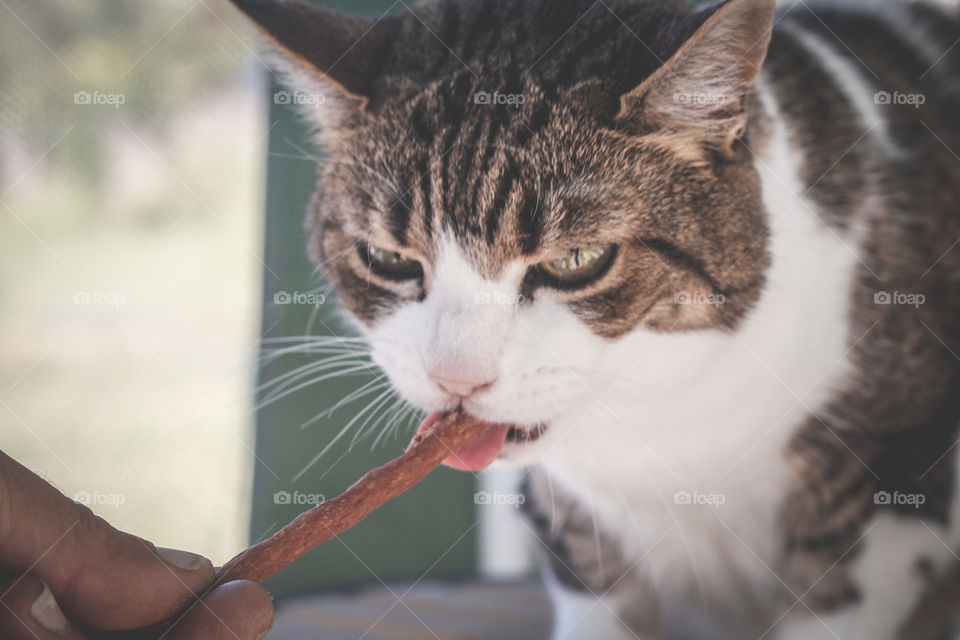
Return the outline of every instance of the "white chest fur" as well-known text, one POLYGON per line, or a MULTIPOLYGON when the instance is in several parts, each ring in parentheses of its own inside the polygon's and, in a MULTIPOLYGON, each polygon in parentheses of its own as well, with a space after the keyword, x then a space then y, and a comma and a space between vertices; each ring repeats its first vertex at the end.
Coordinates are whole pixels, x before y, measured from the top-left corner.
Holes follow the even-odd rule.
POLYGON ((551 478, 595 509, 597 519, 621 538, 628 558, 638 560, 643 574, 655 582, 665 599, 697 597, 721 606, 726 595, 743 599, 731 586, 732 575, 757 588, 776 583, 777 513, 789 475, 783 453, 789 437, 808 414, 820 408, 850 372, 846 357, 852 340, 847 319, 851 282, 859 263, 854 249, 817 219, 812 203, 804 199, 797 175, 799 160, 782 126, 776 126, 764 157, 757 160, 769 217, 771 265, 760 301, 736 332, 702 332, 663 334, 642 330, 608 347, 594 369, 602 374, 586 377, 592 392, 582 409, 551 427, 561 433, 542 461, 551 478))

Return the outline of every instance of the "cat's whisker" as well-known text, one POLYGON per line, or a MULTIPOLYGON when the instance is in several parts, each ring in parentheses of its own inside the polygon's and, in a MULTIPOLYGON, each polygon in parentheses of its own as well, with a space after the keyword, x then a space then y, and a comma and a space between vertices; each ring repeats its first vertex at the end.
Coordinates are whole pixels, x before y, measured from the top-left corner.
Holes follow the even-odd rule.
POLYGON ((366 383, 343 398, 329 408, 322 411, 309 420, 300 425, 301 430, 306 429, 325 417, 332 415, 339 408, 364 396, 383 389, 388 383, 382 373, 372 380, 366 383))
POLYGON ((369 350, 363 348, 363 345, 329 345, 321 343, 304 343, 299 345, 261 349, 261 353, 263 358, 275 359, 286 355, 297 354, 328 354, 351 353, 361 355, 369 355, 369 350))
POLYGON ((392 389, 388 389, 372 401, 362 410, 355 415, 311 460, 299 473, 294 476, 293 481, 295 482, 301 477, 328 452, 329 452, 362 416, 375 404, 383 397, 392 392, 392 389))
POLYGON ((368 413, 366 418, 359 425, 350 443, 351 451, 356 445, 366 434, 365 428, 378 414, 384 407, 389 407, 391 400, 395 397, 396 393, 391 386, 379 397, 375 407, 368 413))
POLYGON ((393 403, 387 410, 383 412, 380 418, 370 426, 369 431, 372 434, 377 432, 377 436, 371 445, 371 452, 383 441, 390 430, 391 426, 396 423, 398 416, 405 410, 406 402, 401 396, 395 393, 395 399, 393 403))
POLYGON ((329 343, 338 343, 365 342, 367 339, 359 336, 335 336, 313 335, 304 335, 300 336, 279 336, 264 338, 260 341, 269 343, 278 342, 318 341, 329 343))
POLYGON ((363 374, 371 370, 370 365, 364 364, 346 369, 325 374, 305 382, 274 397, 270 397, 262 401, 254 406, 254 411, 258 411, 298 391, 328 379, 340 376, 349 376, 359 374, 363 374))
POLYGON ((334 368, 363 364, 369 361, 359 359, 352 354, 343 354, 323 359, 303 365, 281 375, 275 377, 259 386, 254 390, 259 393, 271 388, 276 391, 308 375, 334 368))
POLYGON ((391 426, 391 436, 395 441, 402 431, 418 424, 424 419, 425 413, 418 407, 408 402, 407 407, 404 411, 401 416, 395 424, 391 426))
POLYGON ((350 420, 347 423, 321 452, 311 463, 312 464, 317 460, 337 442, 365 415, 385 397, 392 393, 392 389, 387 389, 371 401, 350 420))
POLYGON ((260 353, 261 363, 269 362, 286 355, 297 354, 311 355, 316 354, 328 354, 351 353, 360 357, 366 357, 370 355, 369 346, 363 342, 351 343, 347 342, 343 343, 316 339, 304 339, 298 343, 292 340, 287 342, 293 342, 292 346, 278 346, 261 349, 260 353))
POLYGON ((373 452, 381 443, 386 441, 386 436, 390 426, 396 419, 396 418, 403 409, 403 404, 395 401, 387 411, 383 412, 381 420, 379 420, 370 428, 371 434, 376 432, 376 436, 370 446, 370 451, 373 452))

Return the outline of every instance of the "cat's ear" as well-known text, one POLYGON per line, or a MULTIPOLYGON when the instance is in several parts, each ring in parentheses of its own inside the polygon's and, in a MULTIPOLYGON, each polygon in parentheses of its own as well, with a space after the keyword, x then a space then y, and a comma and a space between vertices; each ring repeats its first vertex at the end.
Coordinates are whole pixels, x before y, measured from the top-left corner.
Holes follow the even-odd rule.
POLYGON ((655 72, 635 89, 622 96, 618 120, 636 120, 649 129, 683 129, 727 147, 742 135, 746 127, 747 111, 746 98, 756 79, 767 53, 773 25, 775 0, 730 0, 713 11, 701 27, 655 72))
POLYGON ((314 5, 286 0, 230 0, 247 15, 267 38, 272 47, 271 66, 281 73, 291 92, 279 94, 278 101, 298 106, 311 119, 327 119, 349 111, 362 111, 370 100, 373 81, 379 64, 389 43, 391 21, 385 20, 377 21, 340 13, 314 5))

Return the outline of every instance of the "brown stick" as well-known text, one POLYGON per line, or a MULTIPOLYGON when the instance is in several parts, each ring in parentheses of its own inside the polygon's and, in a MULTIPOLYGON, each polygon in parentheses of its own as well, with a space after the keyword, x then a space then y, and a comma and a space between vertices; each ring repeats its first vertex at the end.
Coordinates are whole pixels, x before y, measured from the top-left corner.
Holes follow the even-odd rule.
MULTIPOLYGON (((416 436, 406 451, 400 456, 366 474, 339 496, 324 502, 303 513, 276 534, 238 554, 217 571, 215 580, 206 593, 221 584, 236 580, 262 581, 278 573, 317 546, 350 529, 383 504, 410 489, 421 481, 447 457, 478 435, 489 425, 458 411, 440 420, 424 433, 416 436)), ((90 632, 87 637, 93 640, 153 640, 166 637, 187 611, 170 620, 147 628, 125 632, 90 632)))
POLYGON ((460 412, 454 412, 438 422, 426 433, 416 436, 405 453, 380 467, 371 470, 340 495, 303 513, 272 537, 249 548, 232 559, 218 571, 215 584, 241 579, 260 582, 278 573, 318 545, 329 540, 354 526, 383 504, 405 492, 421 481, 449 455, 481 433, 488 425, 460 412))

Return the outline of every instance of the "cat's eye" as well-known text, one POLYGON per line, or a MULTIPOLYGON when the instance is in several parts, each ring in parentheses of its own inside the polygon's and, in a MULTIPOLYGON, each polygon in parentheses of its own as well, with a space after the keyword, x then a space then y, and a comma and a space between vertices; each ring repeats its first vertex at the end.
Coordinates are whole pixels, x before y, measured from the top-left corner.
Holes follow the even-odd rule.
POLYGON ((388 279, 399 280, 419 279, 423 277, 423 270, 420 262, 407 256, 402 253, 386 249, 367 246, 361 248, 361 253, 365 258, 370 269, 380 276, 388 279))
POLYGON ((596 245, 569 250, 562 255, 552 260, 542 262, 537 266, 540 270, 561 284, 570 285, 583 284, 602 275, 611 264, 616 253, 616 245, 596 245))

